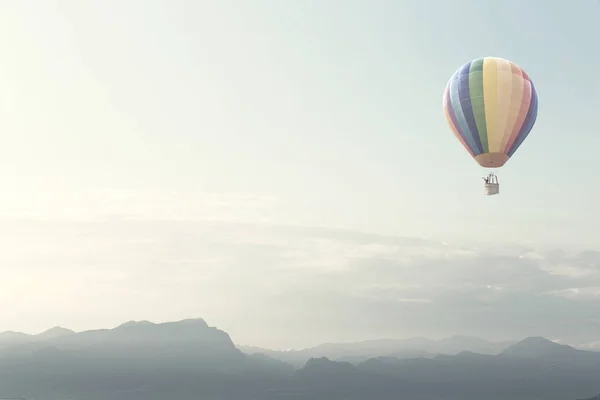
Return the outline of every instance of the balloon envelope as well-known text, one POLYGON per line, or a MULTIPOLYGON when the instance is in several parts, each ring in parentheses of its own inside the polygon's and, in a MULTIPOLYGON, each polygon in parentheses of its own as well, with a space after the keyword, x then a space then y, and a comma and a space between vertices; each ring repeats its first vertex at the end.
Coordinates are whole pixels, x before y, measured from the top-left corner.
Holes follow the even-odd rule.
POLYGON ((513 62, 501 58, 485 57, 468 62, 456 71, 449 81, 444 94, 443 103, 444 112, 449 125, 462 144, 482 167, 495 168, 503 166, 525 140, 537 119, 538 100, 535 88, 526 72, 513 62))

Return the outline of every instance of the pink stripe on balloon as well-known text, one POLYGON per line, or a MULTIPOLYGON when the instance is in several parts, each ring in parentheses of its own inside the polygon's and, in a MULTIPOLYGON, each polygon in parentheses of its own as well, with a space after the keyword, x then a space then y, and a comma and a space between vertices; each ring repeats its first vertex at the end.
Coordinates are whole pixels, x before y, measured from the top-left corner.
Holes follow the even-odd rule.
POLYGON ((511 67, 511 72, 514 74, 518 75, 523 76, 524 71, 517 65, 513 62, 509 61, 509 63, 511 67))
MULTIPOLYGON (((523 97, 516 122, 512 129, 511 135, 504 149, 504 153, 507 153, 515 141, 522 127, 528 112, 530 105, 531 101, 532 89, 531 83, 528 79, 524 79, 523 84, 523 97)), ((525 78, 526 73, 521 69, 523 75, 525 78)))

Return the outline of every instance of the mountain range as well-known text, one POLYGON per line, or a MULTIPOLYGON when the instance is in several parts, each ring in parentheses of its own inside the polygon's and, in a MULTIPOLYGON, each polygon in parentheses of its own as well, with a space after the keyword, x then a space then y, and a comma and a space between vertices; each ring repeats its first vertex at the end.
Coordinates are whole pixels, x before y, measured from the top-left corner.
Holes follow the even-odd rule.
POLYGON ((178 399, 275 400, 369 399, 376 400, 400 399, 495 400, 564 400, 587 399, 600 391, 600 353, 580 350, 539 337, 531 337, 518 342, 495 343, 476 338, 458 336, 438 341, 423 339, 398 340, 392 339, 340 344, 328 344, 295 352, 277 352, 245 347, 237 348, 227 334, 198 318, 169 323, 129 322, 114 328, 76 333, 67 329, 55 328, 36 336, 10 332, 0 333, 0 397, 18 397, 27 399, 128 400, 178 399), (284 361, 285 357, 296 362, 308 356, 304 364, 296 367, 284 361))
POLYGON ((494 342, 475 337, 455 335, 438 341, 425 338, 393 339, 383 339, 344 343, 327 343, 315 347, 299 350, 280 351, 248 346, 238 346, 239 349, 247 353, 262 353, 274 358, 279 359, 297 367, 304 365, 310 358, 321 357, 326 357, 331 360, 355 363, 382 356, 391 356, 402 359, 411 358, 431 358, 439 354, 446 354, 453 355, 465 351, 490 355, 497 354, 517 342, 513 341, 494 342))

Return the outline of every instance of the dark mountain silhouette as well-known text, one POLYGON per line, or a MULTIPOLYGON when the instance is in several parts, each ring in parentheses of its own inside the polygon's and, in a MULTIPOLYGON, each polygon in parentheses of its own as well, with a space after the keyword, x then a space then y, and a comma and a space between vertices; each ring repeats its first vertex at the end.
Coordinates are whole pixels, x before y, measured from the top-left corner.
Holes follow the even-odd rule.
MULTIPOLYGON (((505 400, 560 400, 583 399, 600 390, 600 353, 582 351, 540 338, 528 338, 505 348, 500 354, 482 354, 469 350, 424 357, 402 358, 391 356, 379 356, 351 363, 335 361, 322 356, 309 358, 300 369, 264 354, 245 354, 235 347, 228 334, 207 324, 202 318, 157 324, 146 321, 125 323, 113 329, 94 330, 77 333, 60 328, 54 328, 39 335, 5 334, 0 336, 15 343, 0 351, 0 397, 55 400, 67 398, 86 400, 112 399, 117 400, 173 400, 199 398, 210 400, 322 400, 329 399, 364 400, 418 399, 433 400, 505 400)), ((389 349, 394 341, 373 341, 360 344, 361 349, 389 349)), ((408 342, 414 345, 443 342, 417 339, 408 342)), ((476 341, 452 339, 449 343, 472 343, 476 341)), ((323 349, 340 348, 334 345, 325 345, 323 349)), ((410 351, 405 348, 400 354, 408 355, 410 351)))
POLYGON ((567 366, 573 366, 595 368, 600 367, 600 353, 576 349, 567 345, 558 344, 544 338, 538 337, 530 337, 508 348, 499 355, 503 357, 516 358, 523 359, 525 362, 534 363, 541 366, 551 366, 555 368, 563 368, 567 366))
POLYGON ((528 399, 571 399, 580 394, 593 393, 600 385, 600 358, 597 353, 581 351, 568 346, 560 345, 542 338, 528 338, 506 349, 499 355, 480 354, 464 350, 455 355, 440 355, 430 358, 401 359, 394 357, 376 357, 356 365, 356 369, 341 376, 340 372, 349 368, 335 365, 333 361, 318 364, 308 363, 302 370, 302 377, 308 385, 317 388, 323 393, 332 393, 325 390, 332 381, 352 388, 355 382, 361 382, 360 387, 354 387, 352 393, 343 392, 347 399, 353 399, 354 393, 376 394, 382 398, 395 398, 389 392, 381 393, 381 387, 394 388, 410 398, 441 399, 528 399), (362 373, 358 379, 356 370, 362 373), (566 355, 570 356, 561 360, 566 355))
POLYGON ((600 394, 597 395, 591 398, 585 399, 578 399, 581 400, 600 400, 600 394))
POLYGON ((243 351, 249 354, 261 353, 288 363, 298 368, 305 364, 311 358, 326 357, 331 360, 358 363, 374 357, 387 356, 393 356, 399 358, 410 358, 423 357, 430 358, 438 354, 455 354, 465 350, 485 354, 497 354, 515 343, 510 341, 502 342, 491 342, 480 338, 457 335, 437 341, 424 338, 396 339, 383 339, 344 343, 327 343, 314 347, 301 350, 279 351, 247 346, 237 346, 243 351))
POLYGON ((0 351, 0 397, 16 396, 49 399, 69 398, 88 399, 110 398, 116 400, 123 399, 208 398, 260 398, 257 393, 279 385, 272 383, 291 379, 295 371, 289 364, 263 356, 247 356, 235 347, 228 334, 214 327, 209 327, 203 319, 193 319, 175 322, 156 324, 146 321, 125 323, 113 329, 94 330, 70 334, 56 330, 44 335, 45 339, 39 337, 20 342, 0 351))
MULTIPOLYGON (((247 357, 235 347, 228 334, 214 327, 209 327, 203 319, 190 319, 177 322, 157 324, 146 321, 125 323, 113 329, 91 330, 69 335, 56 336, 49 339, 31 341, 5 349, 0 356, 21 357, 33 356, 37 360, 62 359, 65 366, 70 361, 82 362, 86 361, 100 365, 105 362, 120 362, 122 366, 144 363, 150 364, 160 362, 163 366, 184 367, 195 370, 209 370, 231 372, 237 372, 245 370, 249 364, 262 364, 273 372, 278 371, 271 366, 279 361, 247 357)), ((288 374, 294 372, 288 369, 288 374)), ((286 371, 281 367, 279 371, 286 371)))
POLYGON ((346 375, 359 374, 360 371, 352 364, 345 362, 334 362, 324 357, 320 358, 311 358, 306 364, 306 365, 297 372, 298 376, 308 376, 312 375, 317 376, 322 376, 322 374, 335 375, 346 375))

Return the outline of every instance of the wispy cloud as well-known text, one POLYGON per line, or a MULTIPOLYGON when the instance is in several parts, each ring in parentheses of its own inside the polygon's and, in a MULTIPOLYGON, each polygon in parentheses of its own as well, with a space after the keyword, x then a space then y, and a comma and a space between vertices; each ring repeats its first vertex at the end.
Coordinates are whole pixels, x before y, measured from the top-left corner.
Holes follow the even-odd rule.
POLYGON ((61 221, 85 221, 119 219, 170 220, 241 221, 268 222, 268 210, 278 203, 278 199, 272 196, 233 193, 179 192, 159 192, 109 189, 105 190, 98 189, 83 191, 56 190, 35 195, 24 193, 8 193, 0 199, 0 217, 61 221))
POLYGON ((0 266, 7 289, 0 293, 0 307, 10 307, 11 312, 3 317, 1 329, 41 330, 56 323, 77 329, 116 324, 127 319, 166 320, 200 315, 231 333, 237 342, 285 347, 302 346, 330 340, 352 340, 372 337, 425 335, 435 337, 459 333, 502 339, 536 335, 559 337, 569 344, 594 342, 598 322, 592 322, 600 305, 600 252, 573 253, 516 246, 512 248, 460 245, 415 238, 400 238, 335 229, 279 226, 263 224, 217 221, 153 220, 117 218, 109 220, 65 223, 15 222, 0 229, 0 235, 9 249, 0 253, 0 266))

